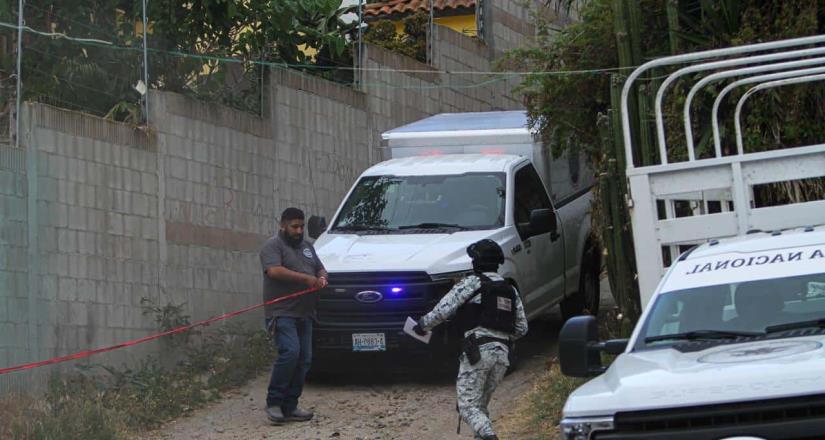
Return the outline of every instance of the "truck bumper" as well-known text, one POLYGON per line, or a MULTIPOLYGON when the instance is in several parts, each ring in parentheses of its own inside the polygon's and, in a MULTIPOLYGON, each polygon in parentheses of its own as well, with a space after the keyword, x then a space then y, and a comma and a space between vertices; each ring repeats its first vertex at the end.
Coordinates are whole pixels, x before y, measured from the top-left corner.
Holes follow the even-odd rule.
POLYGON ((387 273, 331 273, 329 287, 322 292, 318 305, 317 320, 313 333, 313 345, 314 365, 320 368, 326 363, 344 363, 362 360, 394 359, 401 363, 410 358, 424 358, 429 359, 446 356, 456 357, 459 338, 458 331, 448 323, 436 328, 429 344, 424 344, 403 333, 403 326, 408 316, 416 320, 431 310, 453 285, 451 280, 433 280, 424 272, 391 272, 387 273), (382 338, 383 344, 367 347, 368 351, 358 344, 358 338, 366 336, 382 338), (359 301, 359 293, 372 292, 369 302, 359 301))

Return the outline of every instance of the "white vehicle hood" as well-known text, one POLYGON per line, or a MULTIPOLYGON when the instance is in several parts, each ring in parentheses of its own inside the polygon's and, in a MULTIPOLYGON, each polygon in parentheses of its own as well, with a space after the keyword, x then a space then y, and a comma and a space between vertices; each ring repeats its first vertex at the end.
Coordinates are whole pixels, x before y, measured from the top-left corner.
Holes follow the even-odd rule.
POLYGON ((388 234, 366 235, 342 234, 323 234, 315 244, 316 251, 328 272, 425 271, 431 274, 443 273, 471 269, 471 264, 465 249, 472 243, 485 238, 496 239, 503 230, 486 231, 464 231, 447 234, 442 233, 436 234, 388 234))
POLYGON ((620 412, 649 409, 660 409, 816 394, 825 392, 825 335, 770 340, 718 346, 698 352, 682 353, 672 348, 621 354, 604 374, 580 387, 569 397, 564 408, 564 417, 607 416, 620 412))

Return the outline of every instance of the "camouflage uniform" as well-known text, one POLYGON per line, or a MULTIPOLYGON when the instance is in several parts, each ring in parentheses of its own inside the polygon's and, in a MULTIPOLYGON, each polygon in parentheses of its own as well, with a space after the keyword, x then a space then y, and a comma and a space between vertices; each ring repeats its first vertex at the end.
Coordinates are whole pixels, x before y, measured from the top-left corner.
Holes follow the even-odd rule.
MULTIPOLYGON (((504 343, 490 342, 480 346, 481 360, 474 365, 470 364, 465 354, 461 354, 457 381, 458 409, 461 416, 472 428, 477 440, 494 434, 487 407, 493 392, 501 381, 509 365, 508 348, 504 343)), ((432 311, 421 318, 418 322, 422 329, 429 330, 453 316, 481 286, 481 279, 475 275, 470 275, 459 281, 439 302, 432 311)), ((511 334, 478 326, 466 332, 465 337, 475 334, 476 338, 489 337, 507 340, 514 340, 527 334, 528 326, 522 303, 517 293, 516 298, 516 311, 515 332, 511 334)), ((484 272, 492 280, 503 280, 497 273, 484 272)), ((471 301, 480 303, 482 295, 478 295, 471 301)))

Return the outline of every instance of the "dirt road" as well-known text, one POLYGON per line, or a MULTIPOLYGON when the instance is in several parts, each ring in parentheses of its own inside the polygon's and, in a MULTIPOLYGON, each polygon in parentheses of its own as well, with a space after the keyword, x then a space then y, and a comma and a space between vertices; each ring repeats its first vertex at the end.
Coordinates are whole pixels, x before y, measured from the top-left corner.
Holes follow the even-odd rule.
MULTIPOLYGON (((148 434, 148 438, 159 440, 298 439, 384 440, 389 439, 472 439, 472 433, 468 426, 462 423, 461 435, 456 435, 457 415, 455 408, 455 394, 454 377, 435 378, 405 374, 397 377, 389 375, 364 378, 340 378, 335 382, 307 383, 301 402, 302 407, 315 411, 316 417, 310 422, 272 426, 264 415, 265 391, 268 381, 268 374, 264 374, 240 389, 229 394, 221 401, 174 422, 157 431, 148 434)), ((529 334, 518 343, 519 367, 508 375, 494 396, 490 407, 494 424, 512 410, 513 402, 530 389, 536 376, 555 355, 557 334, 561 326, 561 318, 555 309, 548 317, 531 322, 529 334)))

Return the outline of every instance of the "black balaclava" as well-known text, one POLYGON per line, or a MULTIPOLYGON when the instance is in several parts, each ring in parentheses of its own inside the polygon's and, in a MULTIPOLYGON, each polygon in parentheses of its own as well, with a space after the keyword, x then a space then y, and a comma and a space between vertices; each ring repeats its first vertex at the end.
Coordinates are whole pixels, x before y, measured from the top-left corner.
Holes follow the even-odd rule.
POLYGON ((478 264, 475 260, 472 264, 473 268, 473 271, 477 273, 492 272, 497 272, 498 266, 499 265, 489 264, 478 264))

